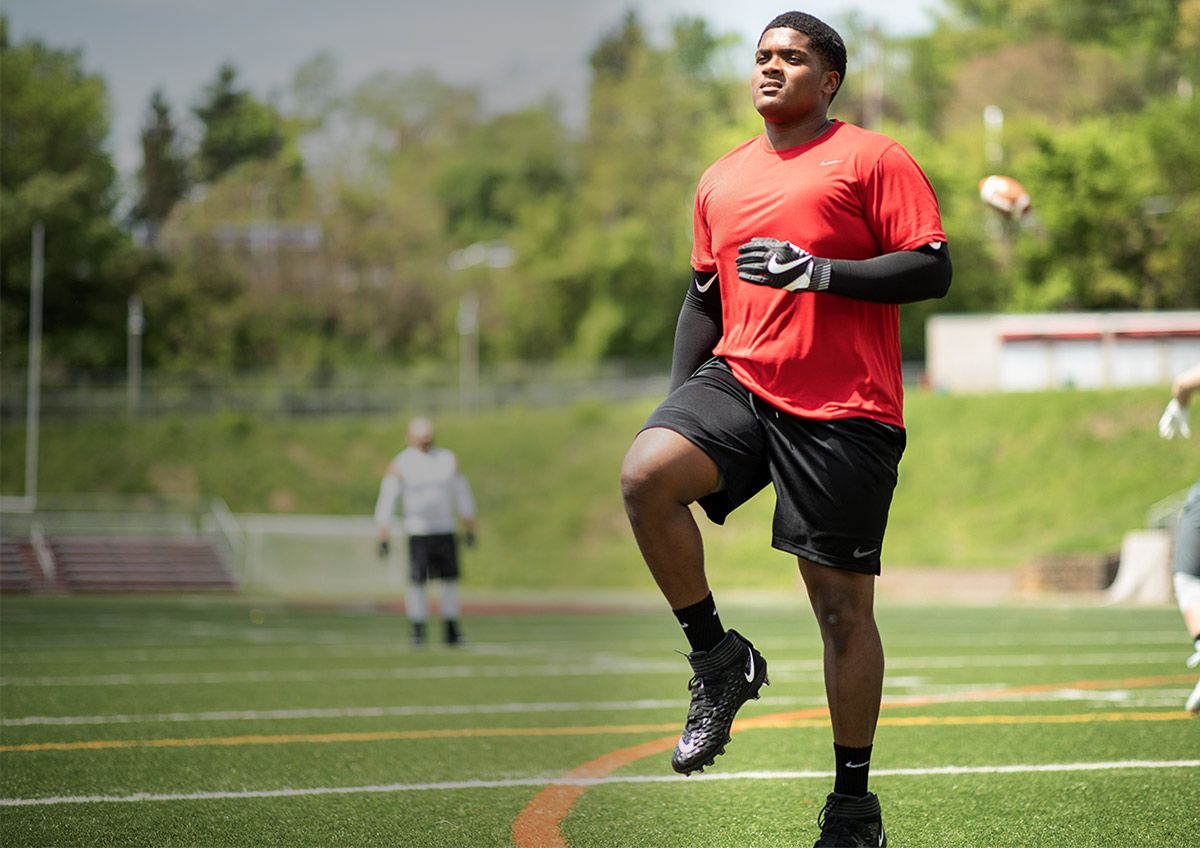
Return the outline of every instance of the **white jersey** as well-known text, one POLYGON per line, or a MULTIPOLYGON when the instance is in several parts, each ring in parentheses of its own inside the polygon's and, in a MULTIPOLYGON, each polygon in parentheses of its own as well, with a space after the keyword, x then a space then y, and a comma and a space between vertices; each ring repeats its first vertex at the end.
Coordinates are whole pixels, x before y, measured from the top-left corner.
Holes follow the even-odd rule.
POLYGON ((411 446, 396 456, 382 482, 375 510, 376 526, 386 527, 391 521, 397 498, 401 501, 404 530, 410 535, 426 535, 455 533, 458 518, 474 519, 476 508, 468 482, 458 468, 456 457, 451 451, 434 447, 425 452, 411 446))

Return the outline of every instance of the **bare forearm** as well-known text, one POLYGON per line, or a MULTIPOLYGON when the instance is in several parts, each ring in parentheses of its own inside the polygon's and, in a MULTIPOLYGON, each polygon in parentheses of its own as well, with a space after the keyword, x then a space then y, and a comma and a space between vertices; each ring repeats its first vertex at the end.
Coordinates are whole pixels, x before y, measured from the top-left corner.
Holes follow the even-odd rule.
POLYGON ((1193 394, 1200 390, 1200 364, 1197 364, 1177 376, 1173 383, 1173 396, 1182 406, 1187 406, 1193 394))

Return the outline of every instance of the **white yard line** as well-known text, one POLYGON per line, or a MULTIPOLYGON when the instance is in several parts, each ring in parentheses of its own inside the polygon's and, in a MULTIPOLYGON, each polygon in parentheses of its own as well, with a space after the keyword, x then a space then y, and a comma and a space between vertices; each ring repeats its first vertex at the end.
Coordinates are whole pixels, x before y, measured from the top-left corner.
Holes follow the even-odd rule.
POLYGON ((601 675, 657 674, 680 671, 678 663, 664 661, 649 663, 619 663, 509 666, 463 665, 418 668, 400 667, 366 668, 302 669, 288 671, 260 670, 217 672, 189 672, 133 673, 98 675, 68 675, 0 678, 0 685, 15 687, 66 686, 191 685, 297 682, 323 682, 354 680, 387 680, 552 677, 571 677, 601 675))
MULTIPOLYGON (((0 798, 0 806, 23 806, 101 803, 116 803, 227 800, 392 793, 423 791, 446 791, 560 785, 583 786, 706 781, 827 779, 835 775, 830 771, 748 771, 738 773, 697 775, 689 778, 677 775, 638 775, 575 779, 535 777, 494 780, 473 780, 426 783, 290 788, 267 790, 221 791, 177 793, 136 793, 129 795, 56 796, 37 798, 0 798)), ((1200 760, 1149 761, 1134 760, 1084 763, 1059 763, 983 766, 948 766, 921 768, 872 770, 873 777, 915 777, 957 775, 1022 774, 1200 767, 1200 760)))
MULTIPOLYGON (((7 645, 3 662, 9 666, 29 664, 43 666, 48 663, 145 662, 223 658, 258 659, 413 655, 413 650, 404 637, 389 641, 355 641, 323 634, 238 629, 238 636, 258 636, 244 640, 255 644, 219 645, 210 647, 169 645, 159 646, 113 647, 92 651, 73 645, 59 649, 41 648, 27 652, 7 645)), ((1063 646, 1177 646, 1173 656, 1187 654, 1186 639, 1177 630, 1139 633, 1075 632, 1054 635, 1053 644, 1063 646)), ((471 642, 463 654, 489 656, 570 655, 589 654, 596 640, 555 639, 552 643, 523 639, 510 641, 471 642)), ((936 641, 897 634, 885 640, 886 647, 911 649, 926 646, 944 649, 953 647, 1044 648, 1044 640, 1035 641, 1022 634, 963 635, 936 641)), ((609 640, 609 649, 619 645, 619 640, 609 640)))
MULTIPOLYGON (((156 672, 88 675, 0 676, 0 686, 21 687, 58 686, 97 686, 223 684, 295 682, 320 682, 339 680, 487 678, 648 674, 673 673, 680 670, 680 664, 673 660, 651 660, 605 655, 582 657, 580 662, 544 665, 512 665, 508 666, 460 665, 413 668, 408 667, 230 671, 224 672, 156 672)), ((1050 666, 1147 666, 1181 662, 1179 652, 1133 653, 1108 652, 1102 653, 983 655, 889 658, 888 667, 894 670, 1045 667, 1050 666)), ((808 681, 803 675, 819 674, 822 667, 821 659, 771 662, 772 675, 780 675, 781 682, 808 681)))
MULTIPOLYGON (((195 712, 8 717, 0 719, 0 727, 41 726, 69 726, 327 719, 331 720, 390 717, 515 714, 589 711, 594 712, 646 711, 687 707, 687 698, 604 701, 519 702, 484 704, 399 705, 345 708, 306 708, 263 710, 219 710, 195 712)), ((1080 702, 1141 709, 1152 707, 1177 707, 1190 689, 1177 687, 1157 689, 1078 690, 1064 689, 1051 692, 996 695, 994 701, 1017 700, 1025 702, 1080 702)), ((884 698, 892 703, 902 703, 908 699, 920 699, 935 691, 941 694, 968 694, 1004 689, 1004 684, 944 687, 911 683, 917 691, 910 695, 884 698)), ((771 695, 768 702, 771 707, 825 706, 825 696, 795 697, 771 695)))

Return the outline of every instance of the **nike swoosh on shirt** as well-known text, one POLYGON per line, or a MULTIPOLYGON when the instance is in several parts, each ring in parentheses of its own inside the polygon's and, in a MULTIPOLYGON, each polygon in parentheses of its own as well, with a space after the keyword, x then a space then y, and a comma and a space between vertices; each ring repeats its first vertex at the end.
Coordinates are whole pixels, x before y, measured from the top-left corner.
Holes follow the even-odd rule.
POLYGON ((831 160, 822 160, 818 165, 822 167, 840 163, 845 160, 839 159, 833 159, 831 160))
POLYGON ((698 283, 696 283, 697 292, 704 293, 708 291, 716 280, 718 275, 714 273, 712 277, 702 286, 698 283))
POLYGON ((776 274, 780 274, 791 270, 808 261, 809 257, 805 256, 796 259, 786 263, 782 263, 778 261, 776 256, 772 255, 768 258, 766 268, 769 273, 776 274))

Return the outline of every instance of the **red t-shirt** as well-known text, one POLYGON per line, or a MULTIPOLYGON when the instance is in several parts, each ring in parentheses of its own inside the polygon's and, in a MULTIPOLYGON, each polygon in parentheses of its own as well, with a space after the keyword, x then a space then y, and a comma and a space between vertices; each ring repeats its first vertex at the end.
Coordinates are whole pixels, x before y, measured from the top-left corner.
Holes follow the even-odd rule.
POLYGON ((822 136, 806 144, 780 151, 772 150, 763 134, 739 145, 708 168, 699 181, 695 202, 692 265, 700 273, 719 273, 724 334, 713 352, 725 358, 737 378, 756 395, 793 415, 821 419, 868 417, 903 427, 903 396, 897 306, 867 302, 826 293, 790 292, 744 282, 736 274, 737 248, 756 236, 788 240, 816 256, 831 259, 865 259, 945 240, 934 190, 917 164, 900 144, 885 136, 837 120, 822 136))

